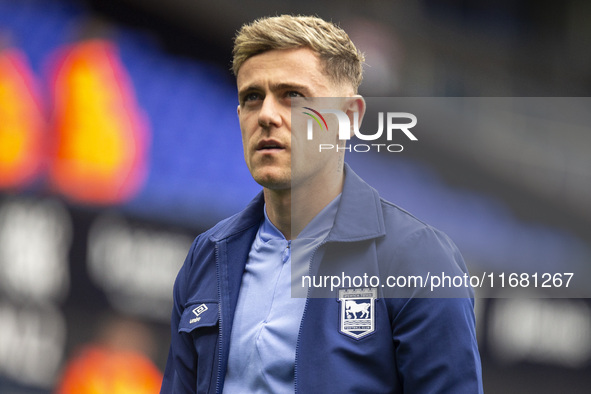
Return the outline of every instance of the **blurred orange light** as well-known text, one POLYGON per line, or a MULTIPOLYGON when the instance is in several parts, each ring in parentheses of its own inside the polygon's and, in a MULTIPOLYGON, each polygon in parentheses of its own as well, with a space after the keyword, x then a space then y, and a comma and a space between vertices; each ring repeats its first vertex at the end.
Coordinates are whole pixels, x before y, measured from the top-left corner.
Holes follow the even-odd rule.
POLYGON ((162 373, 153 364, 150 360, 141 354, 129 351, 117 350, 99 346, 88 346, 75 358, 68 365, 56 390, 56 394, 157 394, 160 390, 162 379, 162 373))
POLYGON ((0 52, 0 188, 10 189, 23 187, 38 174, 43 158, 43 153, 46 123, 43 117, 42 108, 35 79, 23 53, 17 49, 6 49, 0 52))
POLYGON ((114 44, 104 40, 92 40, 75 44, 59 52, 57 66, 52 88, 54 104, 53 113, 53 124, 57 137, 57 147, 50 171, 51 183, 61 193, 75 201, 94 204, 110 204, 123 202, 133 197, 143 183, 147 169, 147 152, 148 136, 147 121, 135 98, 134 90, 114 44))

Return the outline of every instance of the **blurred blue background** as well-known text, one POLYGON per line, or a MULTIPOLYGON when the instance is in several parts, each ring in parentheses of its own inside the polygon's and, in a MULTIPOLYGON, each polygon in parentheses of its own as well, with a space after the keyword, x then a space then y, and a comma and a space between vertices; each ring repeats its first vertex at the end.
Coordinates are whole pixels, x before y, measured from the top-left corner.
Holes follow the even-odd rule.
MULTIPOLYGON (((86 343, 118 343, 104 322, 132 320, 143 327, 142 342, 128 344, 162 370, 166 359, 172 284, 193 238, 219 220, 242 209, 259 190, 243 162, 234 79, 230 72, 232 37, 242 24, 264 15, 287 13, 315 14, 341 24, 366 55, 367 67, 361 94, 370 97, 580 97, 564 110, 580 104, 585 114, 591 89, 591 7, 584 1, 570 0, 565 2, 497 1, 336 2, 220 2, 152 1, 0 0, 0 53, 15 47, 24 55, 28 71, 36 81, 37 93, 47 125, 42 134, 47 147, 38 170, 23 183, 0 188, 0 393, 51 393, 71 360, 86 343), (99 203, 76 199, 54 186, 48 175, 56 132, 53 128, 56 106, 52 72, 60 49, 93 39, 111 43, 131 86, 125 92, 133 97, 135 110, 146 115, 148 148, 140 159, 148 170, 134 194, 117 202, 99 203)), ((492 108, 479 108, 485 121, 498 122, 498 130, 467 135, 447 130, 445 119, 433 125, 430 137, 422 133, 419 143, 400 154, 352 154, 348 160, 353 168, 388 199, 449 234, 463 252, 471 272, 569 270, 590 277, 591 173, 589 118, 578 123, 553 116, 541 101, 539 107, 517 109, 509 118, 492 108)), ((591 377, 591 303, 586 299, 543 299, 537 293, 526 299, 493 299, 482 293, 476 305, 486 393, 587 393, 591 377)))

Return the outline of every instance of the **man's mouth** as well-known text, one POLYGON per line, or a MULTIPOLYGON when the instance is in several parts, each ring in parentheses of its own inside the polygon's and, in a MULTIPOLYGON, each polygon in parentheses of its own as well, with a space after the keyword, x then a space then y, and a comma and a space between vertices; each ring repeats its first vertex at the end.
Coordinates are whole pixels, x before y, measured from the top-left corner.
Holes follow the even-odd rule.
POLYGON ((257 152, 258 151, 265 151, 280 150, 285 149, 284 145, 274 140, 263 140, 258 143, 256 147, 257 152))

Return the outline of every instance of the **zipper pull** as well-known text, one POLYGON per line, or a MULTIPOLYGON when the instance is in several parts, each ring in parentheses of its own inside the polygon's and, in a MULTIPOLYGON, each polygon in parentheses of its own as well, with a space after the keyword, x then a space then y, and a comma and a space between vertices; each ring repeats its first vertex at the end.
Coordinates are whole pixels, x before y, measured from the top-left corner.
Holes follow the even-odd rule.
POLYGON ((282 262, 285 263, 290 258, 291 254, 291 240, 287 240, 287 245, 285 249, 282 254, 282 262))

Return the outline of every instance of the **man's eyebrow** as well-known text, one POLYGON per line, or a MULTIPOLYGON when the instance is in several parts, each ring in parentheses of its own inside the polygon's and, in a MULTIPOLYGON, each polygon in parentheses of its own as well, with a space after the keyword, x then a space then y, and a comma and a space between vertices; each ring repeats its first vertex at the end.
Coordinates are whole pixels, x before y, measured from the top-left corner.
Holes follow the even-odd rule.
POLYGON ((290 82, 282 82, 284 83, 279 83, 271 85, 271 89, 274 91, 290 90, 294 90, 299 91, 305 93, 306 96, 310 95, 310 90, 308 86, 302 84, 290 82))
POLYGON ((252 84, 254 85, 249 85, 243 88, 238 91, 238 96, 240 97, 245 94, 252 91, 259 91, 263 89, 258 85, 256 84, 252 84))
MULTIPOLYGON (((297 83, 287 82, 283 82, 281 83, 271 84, 271 91, 296 90, 301 92, 308 96, 311 93, 309 88, 305 85, 297 83)), ((245 87, 238 91, 238 95, 239 97, 249 92, 256 91, 263 91, 264 89, 258 84, 253 84, 245 87)))

